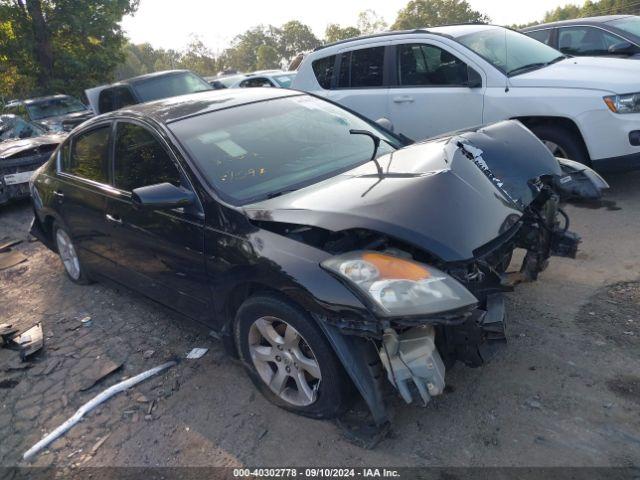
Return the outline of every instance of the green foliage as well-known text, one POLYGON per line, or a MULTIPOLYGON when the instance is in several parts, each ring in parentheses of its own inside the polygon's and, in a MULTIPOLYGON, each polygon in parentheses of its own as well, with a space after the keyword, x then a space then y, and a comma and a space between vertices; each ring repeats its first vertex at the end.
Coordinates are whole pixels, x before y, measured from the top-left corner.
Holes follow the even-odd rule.
POLYGON ((278 37, 278 54, 287 62, 297 55, 298 53, 311 50, 317 47, 321 44, 320 40, 316 37, 308 26, 303 24, 296 20, 293 20, 286 23, 276 30, 278 37))
POLYGON ((337 24, 330 24, 326 26, 325 35, 325 42, 330 43, 355 37, 360 36, 361 32, 355 27, 342 27, 337 24))
POLYGON ((575 5, 568 5, 563 7, 559 7, 546 13, 543 19, 543 23, 586 17, 619 14, 625 14, 636 15, 640 14, 640 3, 636 0, 602 0, 594 2, 587 0, 582 7, 575 5))
POLYGON ((24 95, 63 92, 79 96, 85 88, 109 81, 113 78, 113 70, 124 59, 126 39, 119 24, 123 16, 135 12, 139 0, 0 0, 0 18, 3 32, 11 32, 7 35, 0 35, 0 57, 8 58, 10 66, 0 69, 0 88, 5 89, 12 82, 5 77, 13 75, 21 81, 18 86, 15 81, 11 92, 24 95))
POLYGON ((480 22, 490 22, 489 17, 479 11, 473 10, 467 1, 463 0, 411 0, 398 14, 398 15, 391 29, 398 30, 420 28, 450 24, 480 22))
POLYGON ((274 47, 267 45, 261 45, 257 51, 256 70, 276 69, 280 67, 280 56, 278 52, 274 47))
POLYGON ((388 24, 384 20, 383 18, 377 15, 375 11, 369 9, 359 13, 357 23, 357 29, 361 35, 368 35, 386 30, 388 28, 388 24))

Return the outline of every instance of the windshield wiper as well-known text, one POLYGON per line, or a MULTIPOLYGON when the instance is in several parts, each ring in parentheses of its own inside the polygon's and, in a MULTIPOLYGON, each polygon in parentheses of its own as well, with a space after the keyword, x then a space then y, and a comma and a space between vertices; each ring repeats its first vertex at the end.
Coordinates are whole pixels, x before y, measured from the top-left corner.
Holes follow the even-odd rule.
POLYGON ((519 74, 525 73, 529 71, 540 69, 550 65, 558 62, 567 58, 565 55, 561 55, 547 62, 538 62, 525 65, 509 71, 507 75, 510 77, 519 74))
MULTIPOLYGON (((367 136, 372 139, 374 145, 374 149, 371 156, 370 161, 373 161, 375 164, 380 178, 383 178, 384 173, 382 168, 377 159, 377 154, 380 144, 383 139, 373 133, 373 132, 366 130, 350 129, 349 133, 353 135, 363 135, 367 136)), ((391 143, 385 140, 385 142, 393 146, 391 143)))

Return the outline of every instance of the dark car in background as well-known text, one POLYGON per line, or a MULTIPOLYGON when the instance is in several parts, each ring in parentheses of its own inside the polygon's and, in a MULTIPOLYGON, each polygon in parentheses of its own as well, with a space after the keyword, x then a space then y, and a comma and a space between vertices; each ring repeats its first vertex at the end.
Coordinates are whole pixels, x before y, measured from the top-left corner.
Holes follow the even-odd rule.
POLYGON ((597 197, 605 184, 592 170, 575 162, 555 159, 541 142, 518 121, 506 121, 411 145, 378 125, 329 101, 293 90, 250 88, 177 97, 133 106, 97 117, 75 130, 31 180, 35 217, 31 232, 58 254, 70 279, 79 284, 106 277, 129 286, 179 312, 209 325, 223 340, 228 351, 239 356, 257 387, 275 404, 297 413, 323 419, 341 414, 352 399, 353 386, 364 397, 378 426, 390 421, 383 393, 385 376, 407 402, 424 403, 443 392, 445 370, 457 360, 474 367, 485 362, 492 343, 504 340, 504 306, 502 292, 509 289, 502 276, 517 246, 526 250, 521 277, 533 280, 546 267, 550 255, 575 256, 578 241, 559 205, 560 196, 588 192, 597 197))
POLYGON ((25 121, 22 117, 10 114, 2 114, 0 118, 0 206, 12 200, 29 197, 28 183, 34 171, 44 163, 66 135, 50 133, 39 125, 25 121))
POLYGON ((576 56, 602 56, 640 58, 640 17, 631 15, 613 15, 606 16, 583 18, 537 25, 522 29, 521 32, 554 48, 565 54, 576 56))
POLYGON ((114 84, 87 89, 85 93, 93 110, 98 114, 114 111, 127 106, 165 98, 188 94, 212 89, 211 85, 205 80, 189 70, 171 70, 151 73, 120 81, 114 84))
POLYGON ((17 115, 22 117, 26 120, 36 123, 50 131, 54 132, 69 131, 78 125, 94 115, 92 111, 78 99, 68 95, 53 95, 48 96, 15 101, 9 102, 3 109, 3 113, 17 115))

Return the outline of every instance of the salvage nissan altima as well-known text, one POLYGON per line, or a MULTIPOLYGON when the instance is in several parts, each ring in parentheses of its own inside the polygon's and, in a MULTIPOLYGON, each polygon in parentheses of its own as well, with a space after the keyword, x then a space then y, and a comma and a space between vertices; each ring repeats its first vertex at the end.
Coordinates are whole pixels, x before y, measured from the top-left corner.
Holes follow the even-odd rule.
POLYGON ((253 381, 270 401, 291 411, 318 418, 334 417, 344 412, 358 391, 379 427, 390 420, 382 391, 392 385, 406 402, 426 403, 445 388, 445 371, 457 360, 474 367, 483 364, 494 343, 505 339, 503 295, 516 281, 505 273, 516 248, 527 250, 519 273, 520 280, 535 280, 552 255, 575 256, 579 238, 568 230, 569 220, 560 207, 561 198, 573 196, 596 198, 607 184, 587 166, 553 158, 544 145, 518 122, 507 121, 411 145, 371 121, 334 104, 300 92, 277 89, 242 89, 201 93, 134 106, 94 118, 75 130, 32 179, 31 188, 35 211, 32 233, 59 255, 70 279, 82 285, 107 276, 210 326, 221 336, 227 349, 241 359, 253 381))

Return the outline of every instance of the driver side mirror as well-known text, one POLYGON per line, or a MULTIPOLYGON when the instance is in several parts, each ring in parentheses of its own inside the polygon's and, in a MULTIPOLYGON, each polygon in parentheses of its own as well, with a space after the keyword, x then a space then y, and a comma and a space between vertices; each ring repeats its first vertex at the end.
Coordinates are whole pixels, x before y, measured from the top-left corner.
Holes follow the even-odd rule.
POLYGON ((475 70, 467 65, 467 74, 468 78, 465 86, 469 88, 482 88, 482 78, 480 74, 475 70))
POLYGON ((632 55, 638 53, 640 53, 640 49, 635 45, 627 41, 623 41, 616 44, 612 45, 608 48, 608 53, 616 55, 632 55))
POLYGON ((132 192, 132 201, 134 206, 138 208, 153 209, 171 209, 185 207, 191 205, 195 202, 195 196, 193 192, 176 186, 170 183, 163 183, 159 184, 136 188, 132 192))

